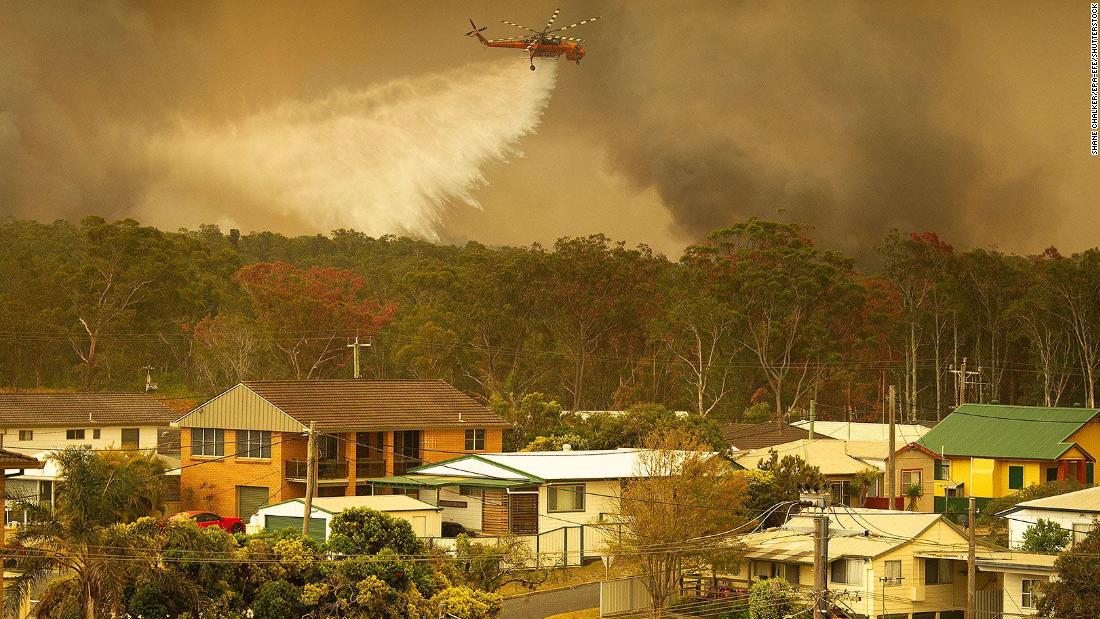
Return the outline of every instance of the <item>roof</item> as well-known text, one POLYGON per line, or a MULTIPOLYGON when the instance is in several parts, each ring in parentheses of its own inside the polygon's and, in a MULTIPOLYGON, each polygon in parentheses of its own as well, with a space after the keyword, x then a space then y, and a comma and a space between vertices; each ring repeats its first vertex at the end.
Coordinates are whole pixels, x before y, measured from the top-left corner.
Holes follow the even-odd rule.
POLYGON ((964 404, 940 422, 917 442, 932 451, 946 455, 1029 460, 1055 460, 1075 445, 1068 438, 1086 423, 1096 418, 1100 410, 1094 408, 1040 407, 978 404, 964 404))
MULTIPOLYGON (((519 482, 538 483, 549 481, 619 479, 644 477, 645 458, 652 450, 637 448, 622 448, 613 450, 557 451, 473 454, 419 467, 409 472, 417 474, 456 477, 478 477, 519 482)), ((706 452, 708 456, 716 455, 711 452, 706 452)), ((690 452, 679 452, 686 456, 690 452)))
MULTIPOLYGON (((825 509, 830 521, 829 559, 848 557, 876 557, 908 543, 942 519, 942 515, 899 511, 838 507, 825 509)), ((822 510, 805 510, 792 518, 782 526, 743 536, 740 540, 745 545, 745 555, 755 559, 776 560, 812 564, 814 552, 813 517, 822 510)))
POLYGON ((301 381, 246 381, 203 404, 178 420, 182 427, 192 427, 185 420, 206 410, 214 411, 226 404, 223 400, 236 395, 240 387, 252 393, 284 415, 283 419, 296 427, 306 428, 313 421, 320 430, 415 429, 428 427, 485 428, 507 428, 510 424, 447 382, 440 380, 391 380, 336 379, 301 381))
POLYGON ((487 488, 503 488, 528 485, 530 480, 507 480, 478 477, 445 476, 433 475, 410 474, 365 479, 366 483, 388 486, 419 486, 433 488, 458 485, 487 488))
POLYGON ((44 466, 44 462, 32 456, 19 453, 7 450, 0 449, 0 474, 5 469, 40 469, 44 466))
POLYGON ((53 393, 0 393, 0 427, 7 428, 33 426, 37 427, 68 426, 84 427, 91 426, 114 426, 123 425, 166 426, 177 416, 166 405, 143 393, 92 392, 57 392, 53 393))
POLYGON ((1100 513, 1100 486, 1093 487, 1058 495, 1029 500, 1019 503, 1013 507, 998 513, 1005 514, 1028 509, 1059 511, 1086 512, 1100 513))
MULTIPOLYGON (((314 497, 312 501, 312 509, 326 512, 330 514, 336 514, 351 508, 365 508, 385 512, 438 511, 443 509, 406 495, 395 494, 393 495, 356 496, 322 497, 314 497)), ((304 498, 295 498, 265 507, 272 507, 290 502, 296 502, 304 504, 304 498)), ((261 513, 266 508, 260 508, 261 513)))
POLYGON ((720 428, 724 439, 728 441, 735 450, 748 450, 775 445, 808 438, 808 431, 788 424, 779 426, 771 422, 754 424, 729 422, 721 424, 720 428))
MULTIPOLYGON (((822 435, 837 439, 855 441, 889 441, 889 424, 883 423, 873 423, 815 420, 814 425, 815 436, 822 435)), ((895 435, 897 444, 905 444, 916 441, 928 432, 929 428, 923 425, 915 424, 895 424, 895 435)), ((808 430, 809 420, 801 420, 791 423, 796 427, 808 430)))
POLYGON ((736 462, 748 469, 756 469, 760 461, 769 459, 771 451, 775 451, 781 459, 787 455, 796 455, 810 465, 818 467, 823 475, 852 475, 871 468, 881 470, 885 469, 881 461, 885 459, 888 448, 885 444, 877 448, 865 442, 853 443, 853 451, 860 456, 849 453, 849 447, 846 441, 825 438, 825 439, 805 439, 778 445, 756 449, 736 457, 736 462))
MULTIPOLYGON (((989 571, 1053 571, 1055 562, 1060 555, 1015 551, 983 550, 979 548, 976 553, 976 564, 979 568, 989 571)), ((923 551, 914 553, 915 557, 930 558, 944 558, 962 561, 968 561, 968 553, 964 551, 923 551)))

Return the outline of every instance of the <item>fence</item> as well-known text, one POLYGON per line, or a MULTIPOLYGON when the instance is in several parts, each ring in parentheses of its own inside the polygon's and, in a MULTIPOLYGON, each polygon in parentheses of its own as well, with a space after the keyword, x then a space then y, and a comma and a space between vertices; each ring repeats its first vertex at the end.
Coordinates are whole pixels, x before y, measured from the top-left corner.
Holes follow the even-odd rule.
POLYGON ((1002 619, 1003 615, 1003 590, 987 590, 985 591, 975 591, 975 619, 1002 619))
POLYGON ((582 564, 585 548, 585 531, 583 525, 565 526, 538 534, 534 536, 522 536, 529 544, 533 542, 537 565, 544 567, 578 566, 582 564))
POLYGON ((652 607, 652 601, 640 577, 636 576, 600 582, 600 617, 606 617, 637 612, 647 610, 652 607))

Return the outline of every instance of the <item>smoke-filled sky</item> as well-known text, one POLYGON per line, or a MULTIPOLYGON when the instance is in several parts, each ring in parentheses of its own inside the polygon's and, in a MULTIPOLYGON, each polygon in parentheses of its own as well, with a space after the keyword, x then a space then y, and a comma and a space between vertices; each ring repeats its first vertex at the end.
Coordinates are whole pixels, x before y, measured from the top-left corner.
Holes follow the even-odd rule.
POLYGON ((250 230, 310 233, 351 226, 372 233, 405 232, 442 240, 521 244, 598 231, 674 254, 712 230, 753 215, 812 224, 821 243, 863 255, 890 229, 934 230, 960 246, 990 245, 1032 253, 1052 244, 1069 251, 1097 245, 1099 159, 1088 156, 1088 1, 1061 2, 565 2, 549 4, 484 1, 433 3, 346 1, 37 2, 0 0, 0 214, 44 220, 99 214, 174 228, 210 223, 250 230), (464 34, 471 16, 493 36, 518 35, 501 18, 540 28, 558 5, 561 25, 599 14, 604 19, 576 30, 588 51, 582 65, 541 63, 533 75, 519 51, 482 48, 464 34))

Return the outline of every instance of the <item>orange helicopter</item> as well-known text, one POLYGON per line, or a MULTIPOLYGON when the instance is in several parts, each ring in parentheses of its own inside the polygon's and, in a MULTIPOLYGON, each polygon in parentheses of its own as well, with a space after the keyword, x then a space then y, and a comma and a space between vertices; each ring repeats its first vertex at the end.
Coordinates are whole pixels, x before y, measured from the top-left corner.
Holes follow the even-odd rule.
POLYGON ((502 38, 489 40, 480 33, 488 27, 478 28, 471 18, 470 23, 474 29, 465 36, 475 36, 484 45, 488 47, 519 49, 529 56, 531 70, 535 71, 534 57, 559 57, 563 55, 569 60, 575 61, 579 64, 586 52, 580 44, 583 39, 571 37, 561 36, 558 33, 595 21, 600 17, 595 17, 551 30, 552 26, 560 13, 560 9, 556 9, 543 30, 539 31, 502 19, 503 24, 517 27, 532 33, 524 36, 502 38))

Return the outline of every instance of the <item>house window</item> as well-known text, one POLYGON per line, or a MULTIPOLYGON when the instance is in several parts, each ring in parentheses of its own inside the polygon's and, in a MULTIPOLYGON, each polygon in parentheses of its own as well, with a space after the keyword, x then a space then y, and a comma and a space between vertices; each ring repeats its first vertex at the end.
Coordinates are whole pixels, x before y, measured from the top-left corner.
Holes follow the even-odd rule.
POLYGON ((832 505, 845 505, 846 503, 845 499, 848 494, 848 487, 849 483, 846 481, 841 482, 833 482, 830 486, 832 505))
POLYGON ((1024 470, 1023 466, 1012 465, 1008 467, 1008 487, 1012 490, 1018 490, 1023 488, 1024 484, 1024 470))
POLYGON ((18 434, 18 441, 29 441, 33 440, 33 430, 20 430, 18 434))
POLYGON ((421 431, 394 431, 394 462, 393 467, 395 475, 401 475, 411 469, 421 465, 421 431))
POLYGON ((885 569, 884 572, 884 586, 899 586, 902 582, 902 562, 899 560, 889 560, 884 562, 885 569))
POLYGON ((786 563, 781 563, 779 566, 779 576, 792 584, 797 585, 800 583, 800 567, 798 564, 786 563))
POLYGON ((918 469, 906 470, 901 471, 901 488, 902 492, 907 494, 908 489, 915 485, 923 489, 922 478, 922 471, 918 469))
POLYGON ((547 491, 548 502, 547 509, 550 512, 583 512, 585 509, 585 495, 586 489, 584 484, 573 484, 569 485, 556 485, 548 486, 547 491))
POLYGON ((66 440, 84 440, 85 436, 85 429, 66 429, 66 440))
POLYGON ((342 450, 340 437, 330 434, 322 434, 316 437, 316 446, 318 459, 324 461, 341 459, 342 450))
POLYGON ((485 429, 467 429, 465 432, 465 450, 470 451, 481 450, 485 449, 485 429))
POLYGON ((482 489, 480 488, 469 486, 459 486, 459 493, 461 496, 465 496, 477 498, 482 498, 482 489))
POLYGON ((224 456, 224 430, 211 428, 192 428, 191 435, 192 442, 191 451, 192 456, 224 456))
POLYGON ((841 559, 831 563, 830 569, 831 573, 830 577, 833 583, 851 585, 863 585, 863 561, 852 559, 841 559))
POLYGON ((238 453, 238 457, 249 458, 271 458, 271 432, 259 430, 237 430, 238 453))
POLYGON ((140 430, 137 428, 123 428, 121 431, 121 447, 125 450, 137 450, 139 447, 139 442, 140 430))
POLYGON ((953 575, 950 560, 944 559, 928 558, 924 559, 925 567, 925 585, 948 584, 953 583, 953 575))
POLYGON ((1034 579, 1025 579, 1027 578, 1021 580, 1021 608, 1026 608, 1028 609, 1035 608, 1035 596, 1039 581, 1034 579))
POLYGON ((93 439, 97 440, 101 438, 101 430, 98 428, 92 430, 93 439))
POLYGON ((1052 482, 1057 481, 1058 477, 1058 469, 1055 465, 1055 467, 1046 467, 1046 473, 1045 478, 1046 482, 1052 482))
POLYGON ((936 460, 934 471, 934 479, 942 481, 950 481, 950 461, 945 459, 942 460, 936 460))

